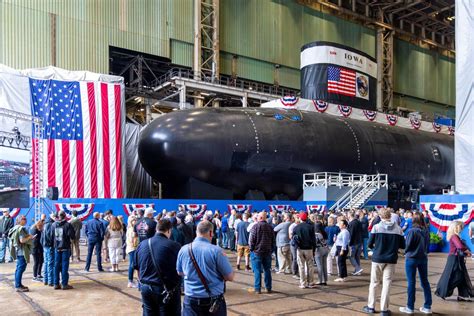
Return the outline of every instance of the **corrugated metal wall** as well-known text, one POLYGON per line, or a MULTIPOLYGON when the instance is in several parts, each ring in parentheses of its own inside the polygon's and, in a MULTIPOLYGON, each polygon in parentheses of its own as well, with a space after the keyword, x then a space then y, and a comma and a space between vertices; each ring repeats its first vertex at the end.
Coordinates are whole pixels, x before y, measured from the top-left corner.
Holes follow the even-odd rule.
MULTIPOLYGON (((0 62, 15 68, 43 67, 52 64, 51 45, 51 13, 56 15, 56 66, 70 69, 84 69, 92 71, 107 73, 109 68, 108 53, 110 45, 170 58, 175 63, 191 67, 193 52, 193 0, 186 0, 0 0, 0 62)), ((274 83, 274 68, 276 64, 282 65, 279 71, 279 84, 299 89, 299 67, 300 49, 303 44, 318 40, 335 42, 350 46, 376 56, 376 31, 297 4, 292 0, 220 0, 220 23, 221 68, 223 73, 230 74, 232 55, 238 55, 237 72, 239 77, 270 83, 274 83)), ((399 93, 454 106, 454 62, 432 52, 398 40, 395 43, 395 65, 394 70, 395 90, 399 93)), ((402 102, 396 98, 395 104, 402 102)))

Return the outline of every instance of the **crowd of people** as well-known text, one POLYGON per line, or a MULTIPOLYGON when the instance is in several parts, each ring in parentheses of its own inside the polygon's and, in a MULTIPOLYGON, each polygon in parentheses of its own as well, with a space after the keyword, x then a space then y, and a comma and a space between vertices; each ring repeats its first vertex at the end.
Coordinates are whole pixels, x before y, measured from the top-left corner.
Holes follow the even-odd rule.
MULTIPOLYGON (((415 313, 416 275, 417 271, 424 295, 424 303, 418 311, 431 315, 432 295, 428 275, 429 220, 424 212, 388 209, 309 212, 291 210, 283 213, 261 211, 240 213, 234 210, 222 214, 218 211, 195 215, 183 210, 157 213, 152 207, 133 211, 125 224, 122 216, 114 216, 112 210, 93 214, 93 218, 83 224, 74 211, 70 219, 64 211, 43 217, 26 230, 26 216, 17 216, 16 226, 6 210, 0 220, 0 262, 6 261, 5 250, 9 244, 11 259, 16 259, 15 288, 18 292, 30 291, 21 281, 31 255, 33 259, 33 280, 58 289, 69 290, 69 265, 71 261, 81 262, 79 242, 83 230, 87 240, 87 254, 83 274, 90 272, 92 257, 95 252, 98 271, 104 271, 102 261, 110 263, 110 272, 118 272, 120 264, 128 256, 128 287, 141 290, 144 315, 160 314, 165 315, 226 315, 225 282, 234 280, 235 275, 225 250, 237 253, 235 270, 243 270, 254 275, 254 284, 248 291, 253 294, 272 293, 272 272, 297 279, 301 290, 328 286, 329 277, 334 276, 334 282, 346 282, 350 276, 356 278, 364 274, 360 259, 371 260, 370 282, 367 306, 362 309, 366 313, 376 313, 377 288, 381 285, 380 315, 390 315, 390 289, 399 257, 404 255, 407 284, 407 303, 399 312, 410 314, 415 313), (352 272, 348 272, 347 258, 352 266, 352 272), (181 305, 181 292, 185 293, 181 305)), ((473 296, 472 287, 465 264, 465 258, 471 256, 471 252, 459 235, 463 227, 463 222, 453 222, 447 234, 450 249, 446 266, 434 293, 443 299, 452 295, 456 287, 459 301, 470 301, 473 296)))

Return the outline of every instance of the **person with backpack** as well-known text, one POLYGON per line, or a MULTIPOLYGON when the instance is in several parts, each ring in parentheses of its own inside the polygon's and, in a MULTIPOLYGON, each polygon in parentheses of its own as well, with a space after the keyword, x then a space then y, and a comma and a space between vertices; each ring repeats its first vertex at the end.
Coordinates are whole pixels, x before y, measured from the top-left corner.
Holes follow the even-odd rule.
POLYGON ((51 232, 53 235, 55 264, 54 269, 54 289, 56 290, 60 289, 67 290, 74 288, 68 284, 69 276, 69 262, 71 254, 71 241, 75 236, 75 232, 73 226, 67 222, 65 211, 60 211, 58 215, 58 221, 52 225, 51 232), (60 273, 61 275, 61 286, 59 285, 60 273))
POLYGON ((22 284, 22 277, 25 270, 29 261, 31 251, 32 247, 32 240, 37 236, 30 235, 25 227, 27 220, 25 216, 20 216, 17 220, 17 225, 10 229, 8 237, 9 237, 11 245, 10 252, 12 258, 17 260, 15 274, 15 288, 16 292, 28 292, 30 289, 22 284))

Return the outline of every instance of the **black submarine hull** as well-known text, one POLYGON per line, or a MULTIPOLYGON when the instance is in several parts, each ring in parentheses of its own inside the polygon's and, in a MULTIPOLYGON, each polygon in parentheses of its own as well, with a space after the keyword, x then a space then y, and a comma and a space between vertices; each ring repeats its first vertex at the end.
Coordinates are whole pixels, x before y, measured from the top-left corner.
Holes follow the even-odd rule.
POLYGON ((302 195, 302 174, 317 172, 339 172, 369 174, 388 173, 391 191, 411 187, 420 189, 426 193, 435 193, 454 184, 454 141, 452 136, 351 119, 313 112, 267 108, 201 108, 172 112, 156 119, 142 131, 138 148, 140 161, 147 172, 155 179, 165 184, 178 185, 191 178, 233 191, 235 197, 242 197, 250 190, 259 190, 269 198, 277 194, 285 194, 291 199, 297 199, 302 195))

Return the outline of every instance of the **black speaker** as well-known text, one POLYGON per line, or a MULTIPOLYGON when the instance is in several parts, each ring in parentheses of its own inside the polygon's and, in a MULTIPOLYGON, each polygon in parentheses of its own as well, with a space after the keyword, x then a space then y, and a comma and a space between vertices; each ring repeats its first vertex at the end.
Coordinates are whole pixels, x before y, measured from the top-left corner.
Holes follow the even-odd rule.
POLYGON ((46 191, 46 197, 51 200, 58 200, 58 194, 59 196, 58 188, 56 187, 48 187, 46 191))

